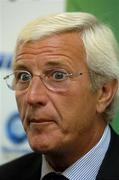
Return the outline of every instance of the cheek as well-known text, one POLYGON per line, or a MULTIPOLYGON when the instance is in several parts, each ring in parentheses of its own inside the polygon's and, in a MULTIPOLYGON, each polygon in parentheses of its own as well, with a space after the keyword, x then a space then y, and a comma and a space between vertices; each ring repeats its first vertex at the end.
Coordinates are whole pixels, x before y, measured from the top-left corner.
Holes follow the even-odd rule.
POLYGON ((52 101, 55 107, 55 108, 60 116, 62 120, 61 124, 64 126, 69 126, 67 127, 71 126, 72 127, 74 125, 75 121, 79 116, 79 115, 81 116, 82 109, 84 108, 84 107, 81 101, 83 101, 76 95, 78 94, 74 93, 70 92, 72 93, 67 93, 67 94, 62 96, 60 95, 52 98, 52 101))
POLYGON ((73 132, 76 130, 78 131, 79 130, 89 125, 94 118, 93 118, 95 110, 94 111, 95 102, 93 102, 94 97, 88 93, 87 92, 86 88, 85 91, 81 92, 79 89, 79 92, 77 91, 72 92, 74 91, 69 92, 65 95, 61 96, 58 96, 54 97, 53 101, 55 105, 55 107, 60 115, 61 119, 62 119, 61 126, 63 126, 63 128, 73 132))

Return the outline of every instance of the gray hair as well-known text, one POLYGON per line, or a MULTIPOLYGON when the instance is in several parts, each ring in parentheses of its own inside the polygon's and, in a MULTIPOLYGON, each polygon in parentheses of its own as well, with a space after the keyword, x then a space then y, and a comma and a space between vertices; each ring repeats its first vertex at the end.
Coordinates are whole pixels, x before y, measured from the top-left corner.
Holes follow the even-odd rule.
POLYGON ((91 87, 93 91, 94 92, 95 92, 105 83, 112 80, 112 79, 116 79, 118 83, 118 89, 113 100, 104 113, 105 120, 108 122, 111 121, 114 115, 115 109, 115 105, 119 97, 119 67, 118 50, 118 46, 114 36, 112 32, 109 27, 100 22, 96 17, 88 13, 76 12, 72 13, 68 13, 64 12, 66 13, 58 14, 54 15, 41 18, 41 17, 31 22, 27 25, 24 28, 21 32, 18 38, 17 43, 17 48, 20 43, 24 43, 30 41, 38 40, 44 38, 60 33, 62 33, 70 31, 75 31, 80 33, 83 41, 86 53, 86 59, 89 70, 90 77, 91 81, 91 87))

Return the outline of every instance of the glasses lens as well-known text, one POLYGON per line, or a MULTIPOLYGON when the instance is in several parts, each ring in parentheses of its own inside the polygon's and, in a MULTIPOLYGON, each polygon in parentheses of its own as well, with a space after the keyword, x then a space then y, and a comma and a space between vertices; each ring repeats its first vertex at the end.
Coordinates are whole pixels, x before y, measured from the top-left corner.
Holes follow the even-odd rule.
POLYGON ((71 82, 72 80, 76 78, 80 75, 82 75, 82 73, 77 73, 73 74, 71 73, 67 73, 67 71, 59 69, 60 70, 51 71, 51 73, 50 73, 46 76, 43 78, 42 79, 47 88, 55 92, 64 92, 68 91, 68 90, 70 87, 72 83, 71 82))
POLYGON ((44 79, 42 79, 45 86, 50 90, 56 92, 64 92, 68 90, 70 86, 70 78, 68 78, 64 80, 60 81, 61 80, 58 81, 51 79, 53 78, 48 78, 48 77, 44 79))
POLYGON ((10 89, 15 90, 23 90, 27 88, 28 88, 31 77, 30 73, 29 73, 26 71, 18 71, 14 72, 13 74, 11 74, 7 77, 6 78, 7 85, 10 89))

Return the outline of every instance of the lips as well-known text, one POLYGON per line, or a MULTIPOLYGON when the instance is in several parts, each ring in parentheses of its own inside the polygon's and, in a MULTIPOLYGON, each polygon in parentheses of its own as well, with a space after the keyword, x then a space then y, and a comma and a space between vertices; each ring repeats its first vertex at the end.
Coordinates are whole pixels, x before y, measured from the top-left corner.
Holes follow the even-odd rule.
POLYGON ((54 120, 45 118, 35 119, 34 118, 29 120, 29 124, 40 124, 38 125, 43 124, 47 124, 55 122, 54 120))

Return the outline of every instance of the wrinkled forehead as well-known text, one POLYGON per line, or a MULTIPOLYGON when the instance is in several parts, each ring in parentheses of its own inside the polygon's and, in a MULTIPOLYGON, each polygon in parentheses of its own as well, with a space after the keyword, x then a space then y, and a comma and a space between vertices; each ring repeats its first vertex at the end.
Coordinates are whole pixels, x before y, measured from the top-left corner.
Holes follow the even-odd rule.
POLYGON ((56 56, 61 57, 59 56, 70 58, 68 59, 73 60, 74 62, 77 60, 80 60, 85 59, 86 55, 84 45, 79 33, 73 32, 69 32, 61 34, 60 34, 49 37, 42 39, 33 41, 23 42, 21 41, 17 46, 14 61, 14 65, 20 59, 28 57, 27 58, 34 56, 45 57, 50 56, 48 57, 56 56))

